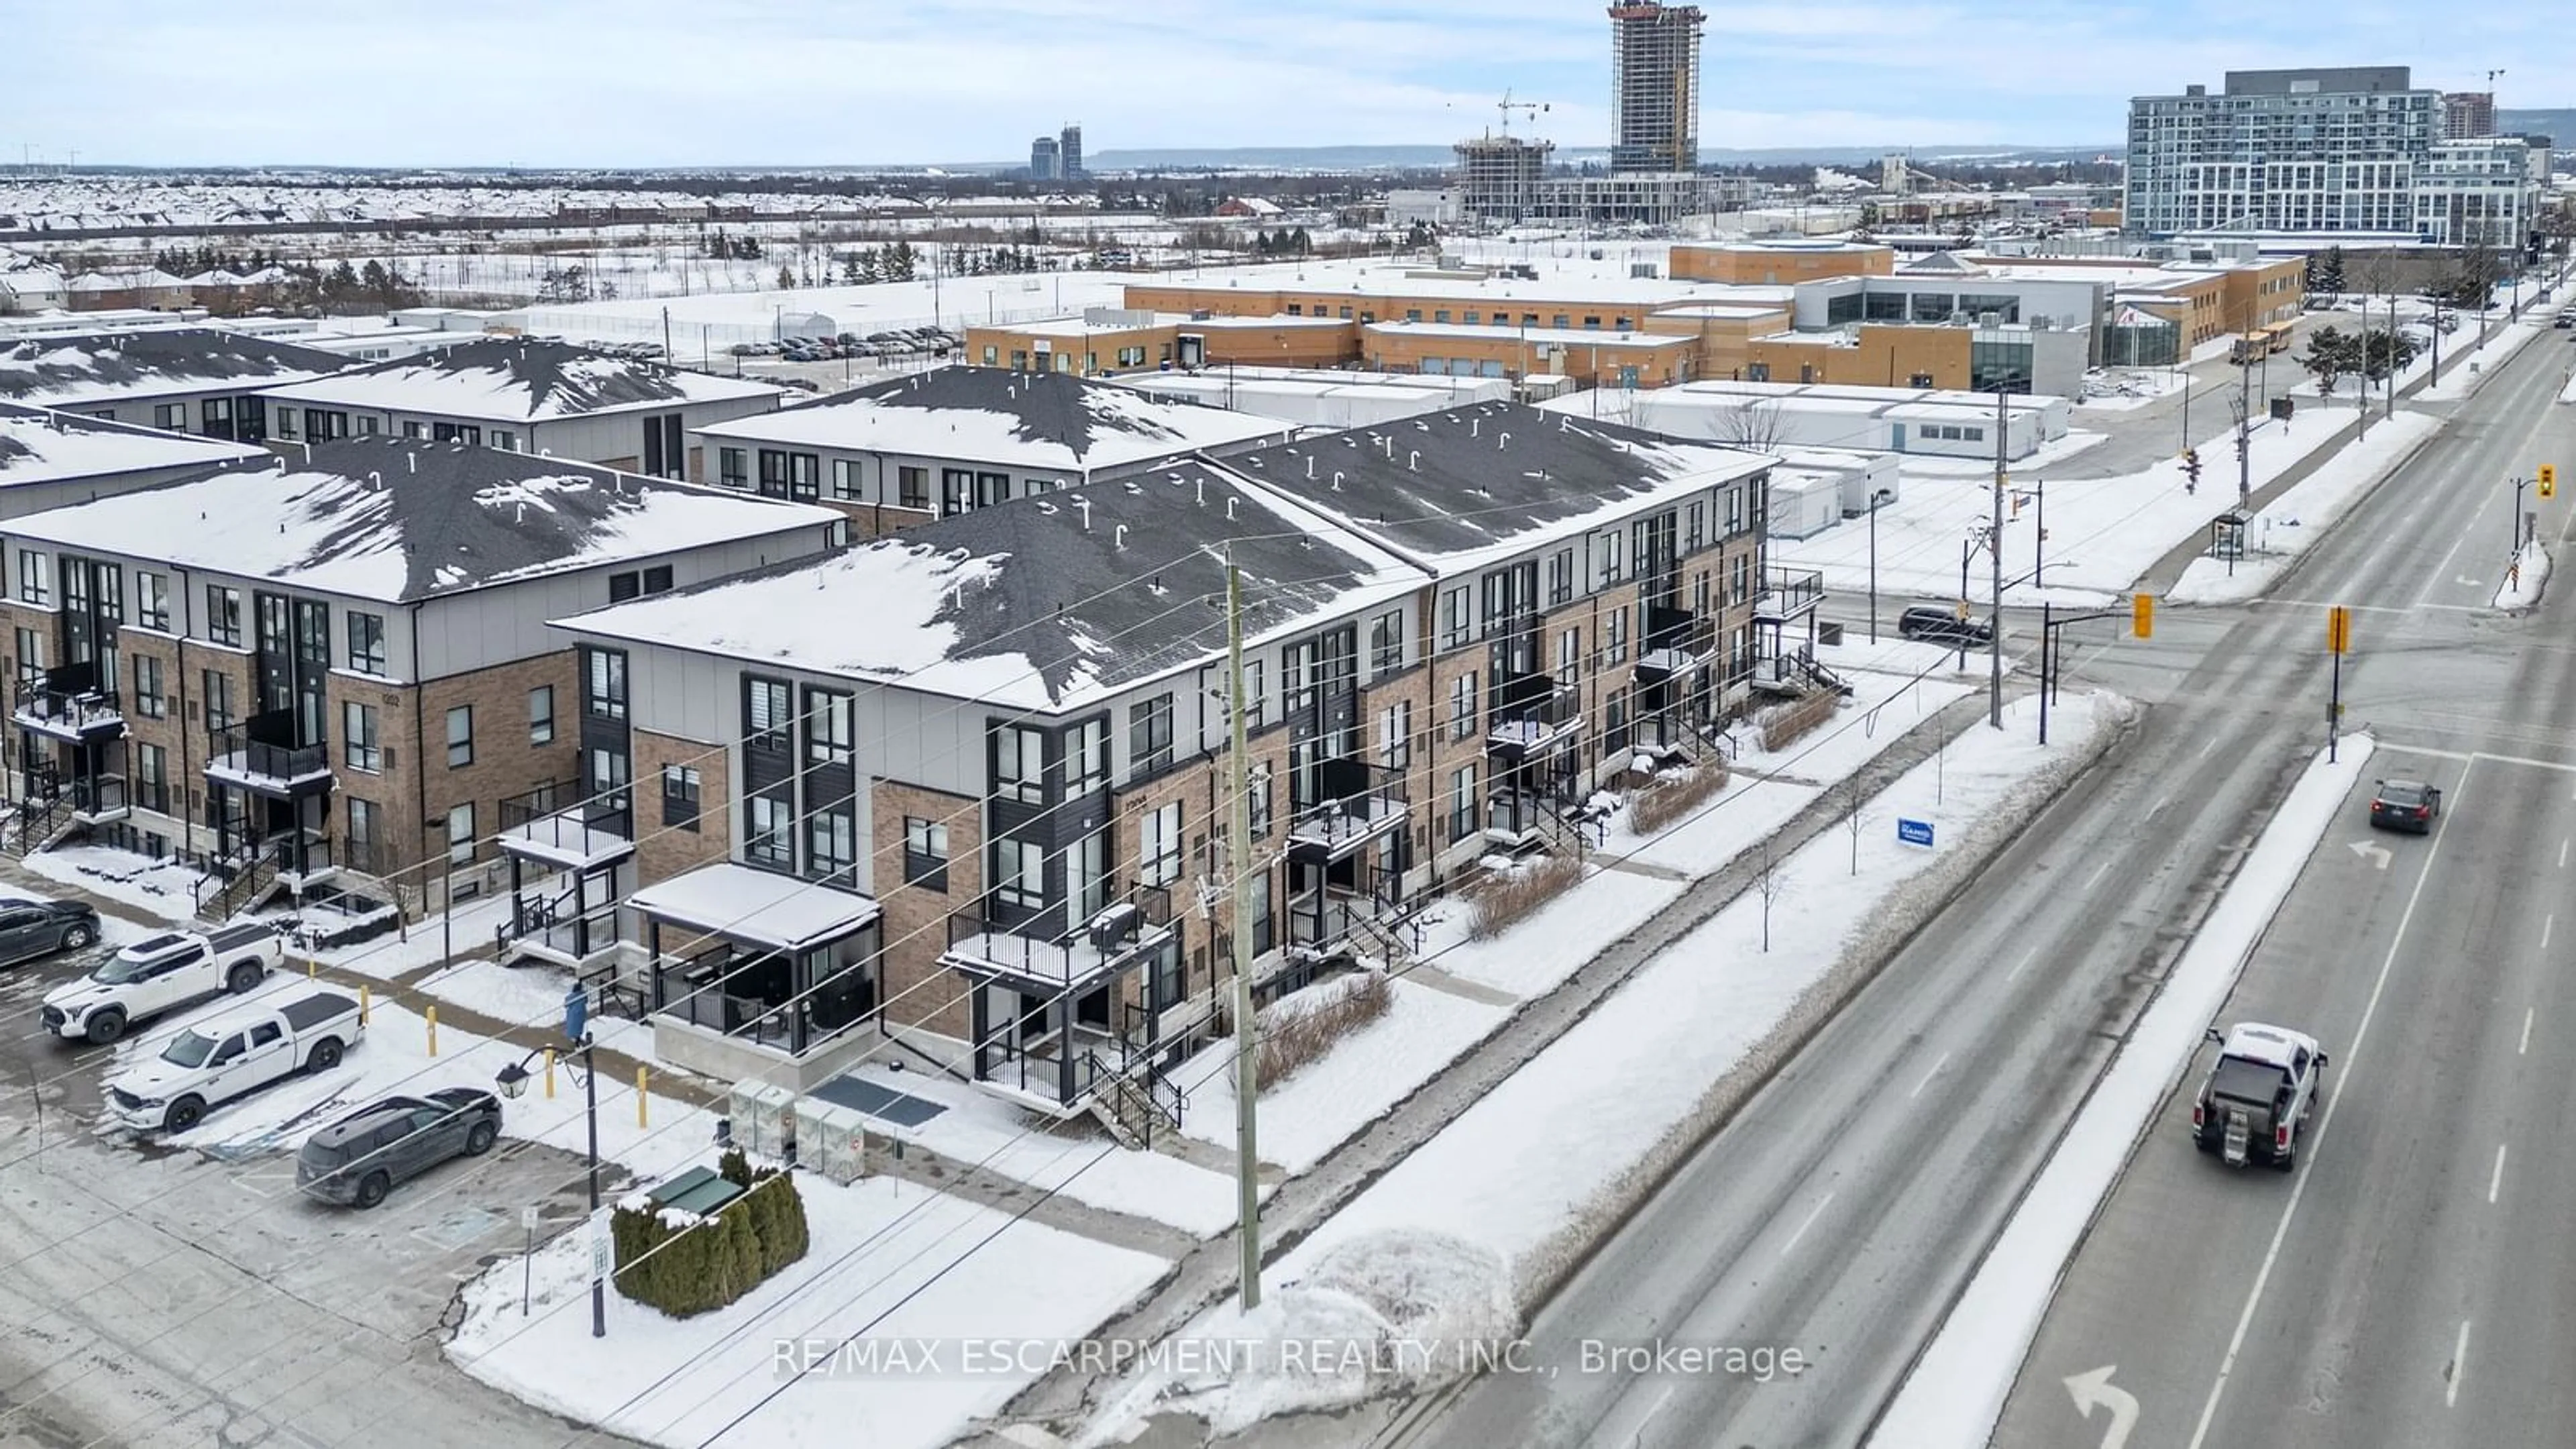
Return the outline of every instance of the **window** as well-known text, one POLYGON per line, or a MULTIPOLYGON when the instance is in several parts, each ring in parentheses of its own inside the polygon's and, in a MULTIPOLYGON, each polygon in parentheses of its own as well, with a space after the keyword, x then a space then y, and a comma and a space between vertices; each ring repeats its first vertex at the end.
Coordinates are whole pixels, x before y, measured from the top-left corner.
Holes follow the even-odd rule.
POLYGON ((853 697, 845 692, 811 689, 806 693, 805 760, 811 766, 849 766, 854 758, 853 720, 853 697))
POLYGON ((475 806, 471 801, 451 807, 447 817, 447 832, 448 836, 447 859, 451 865, 470 864, 476 857, 478 844, 475 820, 475 806))
POLYGON ((1411 700, 1399 700, 1381 707, 1378 717, 1379 754, 1382 764, 1388 768, 1401 771, 1409 767, 1411 749, 1411 700))
POLYGON ((1548 562, 1549 590, 1548 596, 1550 604, 1561 604, 1571 600, 1575 590, 1574 550, 1566 547, 1551 555, 1548 562))
POLYGON ((1743 490, 1739 487, 1729 489, 1726 494, 1727 504, 1727 533, 1732 534, 1742 531, 1744 524, 1743 490))
POLYGON ((432 422, 432 440, 438 442, 455 442, 473 446, 481 446, 481 429, 479 425, 432 422))
POLYGON ((1105 717, 1076 725, 1067 737, 1066 787, 1069 795, 1090 794, 1106 787, 1110 771, 1109 722, 1105 717))
POLYGON ((420 421, 414 420, 407 420, 402 423, 402 435, 409 439, 419 439, 423 437, 423 427, 420 421))
POLYGON ((620 651, 594 649, 587 651, 584 697, 585 713, 592 717, 622 721, 627 718, 626 656, 620 651))
POLYGON ((17 670, 21 682, 35 682, 41 680, 44 668, 42 656, 42 635, 33 629, 20 628, 15 631, 17 670))
POLYGON ((746 677, 744 681, 744 713, 743 736, 746 748, 783 752, 789 750, 792 713, 789 685, 785 681, 746 677))
POLYGON ((528 691, 529 738, 532 745, 543 745, 553 742, 555 735, 553 688, 549 685, 534 687, 528 691))
POLYGON ((1472 737, 1476 731, 1478 712, 1477 675, 1472 670, 1455 678, 1452 685, 1451 714, 1452 735, 1454 739, 1464 740, 1472 737))
POLYGON ((839 808, 822 810, 807 817, 807 877, 828 884, 846 886, 852 883, 855 864, 855 815, 846 805, 839 808))
POLYGON ((1247 833, 1254 838, 1268 837, 1272 827, 1273 785, 1270 767, 1265 763, 1254 766, 1247 774, 1247 833))
POLYGON ((1045 734, 1041 730, 1018 726, 1004 726, 995 731, 994 795, 998 798, 1009 798, 1025 803, 1043 803, 1045 799, 1045 734))
POLYGON ((205 727, 209 734, 220 733, 232 727, 235 721, 233 678, 219 670, 204 670, 201 695, 204 701, 205 727))
POLYGON ((1391 610, 1376 616, 1371 625, 1371 657, 1373 674, 1387 674, 1400 670, 1403 666, 1404 638, 1402 610, 1391 610))
POLYGON ((927 468, 920 466, 903 466, 898 468, 899 506, 926 510, 930 505, 927 468))
POLYGON ((994 842, 992 872, 995 896, 1000 904, 1026 909, 1036 909, 1045 903, 1044 855, 1040 846, 1030 842, 1006 838, 994 842))
POLYGON ((666 564, 647 567, 641 573, 641 591, 645 596, 670 591, 673 586, 673 567, 666 564))
POLYGON ((1613 609, 1609 612, 1606 639, 1607 663, 1616 666, 1627 659, 1629 610, 1625 605, 1613 609))
POLYGON ((163 661, 155 655, 136 654, 132 658, 135 704, 137 712, 141 717, 157 719, 166 717, 166 702, 164 694, 163 661))
POLYGON ((154 410, 154 426, 160 429, 183 432, 187 430, 187 409, 185 404, 158 404, 154 410))
POLYGON ((242 638, 242 602, 239 590, 210 584, 207 588, 207 636, 212 643, 239 648, 242 638))
POLYGON ((609 579, 609 602, 613 604, 630 600, 639 596, 641 592, 641 576, 639 572, 629 571, 611 575, 609 579))
POLYGON ((1685 512, 1685 523, 1682 547, 1685 552, 1701 549, 1705 542, 1704 529, 1706 506, 1703 502, 1694 501, 1687 505, 1685 512))
POLYGON ((974 508, 973 471, 965 469, 945 468, 941 474, 941 515, 948 516, 967 511, 974 508))
POLYGON ((1477 786, 1477 767, 1471 763, 1454 770, 1452 777, 1449 829, 1449 838, 1452 843, 1464 840, 1476 832, 1478 813, 1477 786))
POLYGON ((1174 696, 1168 693, 1130 706, 1130 730, 1131 778, 1139 778, 1169 767, 1173 757, 1174 696))
POLYGON ((701 797, 701 776, 698 768, 666 764, 662 772, 663 826, 696 832, 699 828, 701 797))
POLYGON ((1751 588, 1750 556, 1738 555, 1732 560, 1731 575, 1731 604, 1742 605, 1749 600, 1751 588))
MULTIPOLYGON (((492 437, 493 446, 502 451, 517 451, 516 440, 513 432, 506 430, 496 430, 492 437)), ((373 419, 362 417, 360 431, 364 433, 374 433, 373 419)))
POLYGON ((136 805, 143 809, 164 814, 170 813, 165 746, 137 743, 135 759, 137 775, 136 805))
POLYGON ((451 769, 472 765, 474 758, 472 705, 451 707, 446 713, 447 762, 451 769))
POLYGON ((1598 577, 1602 585, 1613 585, 1621 580, 1623 569, 1622 535, 1616 530, 1594 537, 1594 551, 1599 564, 1598 577))
POLYGON ((1560 685, 1571 687, 1579 683, 1582 652, 1582 634, 1579 627, 1570 627, 1560 632, 1557 644, 1555 676, 1560 685))
POLYGON ((720 447, 718 451, 719 481, 721 486, 737 489, 746 489, 749 485, 746 450, 740 447, 720 447))
POLYGON ((1177 801, 1143 814, 1139 818, 1138 880, 1145 886, 1165 887, 1175 883, 1181 876, 1183 848, 1182 807, 1177 801))
POLYGON ((1244 713, 1247 732, 1263 727, 1266 717, 1265 664, 1261 659, 1249 658, 1244 661, 1244 713))
POLYGON ((1468 589, 1462 586, 1445 591, 1442 596, 1441 623, 1441 646, 1444 650, 1464 647, 1469 637, 1470 602, 1468 589))
POLYGON ((944 823, 919 817, 907 817, 905 821, 905 879, 908 885, 944 893, 948 889, 947 874, 950 857, 949 827, 944 823))
POLYGON ((352 611, 347 614, 348 665, 353 672, 380 677, 386 673, 387 661, 384 618, 379 615, 352 611))
POLYGON ((745 802, 746 826, 744 856, 746 864, 774 870, 792 869, 793 842, 790 833, 793 813, 787 801, 766 795, 752 795, 745 802))
POLYGON ((831 498, 841 501, 859 501, 861 497, 861 464, 855 460, 835 458, 832 462, 831 498))
POLYGON ((350 769, 373 773, 383 769, 379 729, 379 712, 376 707, 353 701, 343 701, 345 758, 350 769))
POLYGON ((295 409, 288 407, 280 407, 275 411, 276 431, 277 437, 284 440, 293 440, 297 438, 296 415, 295 409))
POLYGON ((19 555, 19 599, 26 604, 41 606, 48 604, 51 598, 49 559, 45 554, 29 550, 22 550, 19 555))
POLYGON ((138 570, 136 575, 138 611, 137 625, 143 628, 166 632, 169 627, 168 611, 169 605, 167 576, 156 572, 138 570))

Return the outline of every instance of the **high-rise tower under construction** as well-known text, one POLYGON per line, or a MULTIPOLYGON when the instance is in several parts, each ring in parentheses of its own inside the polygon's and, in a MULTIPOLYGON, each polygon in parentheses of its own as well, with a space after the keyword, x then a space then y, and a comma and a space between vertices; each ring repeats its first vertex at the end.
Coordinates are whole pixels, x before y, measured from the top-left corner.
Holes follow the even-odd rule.
POLYGON ((1697 6, 1661 4, 1658 0, 1638 0, 1609 7, 1613 31, 1613 142, 1611 162, 1613 172, 1690 172, 1698 167, 1699 46, 1704 14, 1697 6))

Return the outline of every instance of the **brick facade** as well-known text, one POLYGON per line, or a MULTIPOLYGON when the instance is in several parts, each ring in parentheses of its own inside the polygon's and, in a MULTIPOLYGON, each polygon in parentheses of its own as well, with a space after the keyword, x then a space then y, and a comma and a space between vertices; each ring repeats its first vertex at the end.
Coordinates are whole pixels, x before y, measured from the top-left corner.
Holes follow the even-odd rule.
POLYGON ((972 1033, 966 976, 938 964, 947 943, 947 920, 952 911, 972 904, 983 890, 981 808, 973 799, 880 779, 872 784, 870 859, 882 912, 881 929, 885 952, 878 986, 892 1023, 926 1029, 963 1041, 972 1033), (943 889, 904 884, 906 823, 910 817, 939 822, 948 827, 950 851, 943 889))
POLYGON ((724 746, 637 729, 630 734, 636 850, 636 885, 640 887, 668 879, 692 869, 729 859, 733 795, 730 782, 730 752, 724 746), (693 828, 665 827, 663 772, 666 765, 693 767, 700 772, 699 812, 693 828))

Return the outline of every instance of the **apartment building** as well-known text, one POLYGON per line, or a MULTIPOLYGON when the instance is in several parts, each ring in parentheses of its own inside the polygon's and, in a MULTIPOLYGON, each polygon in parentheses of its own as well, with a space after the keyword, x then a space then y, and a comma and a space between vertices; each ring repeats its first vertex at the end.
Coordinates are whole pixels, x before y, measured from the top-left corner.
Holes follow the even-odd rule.
POLYGON ((0 403, 0 521, 152 486, 215 469, 267 465, 274 456, 265 448, 224 439, 187 436, 65 412, 0 403))
POLYGON ((2220 95, 2194 84, 2181 95, 2134 97, 2130 105, 2124 226, 2132 236, 2162 236, 2194 231, 2413 231, 2416 225, 2415 178, 2446 129, 2441 92, 2412 86, 2409 67, 2378 66, 2228 72, 2220 95))
POLYGON ((25 804, 24 850, 76 833, 148 854, 202 856, 232 881, 213 913, 246 910, 278 888, 418 903, 428 870, 479 879, 515 806, 579 794, 573 654, 543 627, 549 616, 822 551, 845 526, 829 512, 484 448, 381 437, 322 445, 290 467, 216 472, 14 520, 4 547, 15 736, 7 744, 13 796, 25 804))
POLYGON ((1167 1109, 1159 1068, 1205 1036, 1231 969, 1230 890, 1244 883, 1259 998, 1297 989, 1333 960, 1402 956, 1410 905, 1491 850, 1572 849, 1566 809, 1641 751, 1697 753, 1714 721, 1746 699, 1763 612, 1812 607, 1812 591, 1766 603, 1760 543, 1767 459, 1488 404, 1378 428, 1311 438, 962 513, 825 558, 558 620, 583 653, 585 747, 615 750, 661 819, 639 818, 625 966, 656 1018, 656 1055, 715 1077, 823 1082, 889 1034, 1014 1098, 1060 1112, 1114 1098, 1136 1111, 1167 1109), (1251 861, 1228 859, 1227 561, 1242 575, 1251 861))
POLYGON ((708 425, 775 410, 785 390, 774 384, 689 371, 551 340, 489 337, 265 391, 276 441, 317 443, 378 434, 439 442, 459 442, 600 464, 617 471, 698 482, 710 481, 702 454, 686 442, 689 434, 708 425))
POLYGON ((702 428, 693 437, 692 452, 712 451, 719 486, 833 507, 849 516, 859 534, 873 536, 1036 493, 1138 476, 1191 453, 1218 454, 1284 437, 1288 424, 1192 402, 1160 400, 1067 373, 953 366, 840 392, 777 411, 702 428))
POLYGON ((159 327, 26 337, 0 351, 0 401, 253 444, 269 438, 264 389, 328 376, 350 365, 342 356, 211 327, 159 327))

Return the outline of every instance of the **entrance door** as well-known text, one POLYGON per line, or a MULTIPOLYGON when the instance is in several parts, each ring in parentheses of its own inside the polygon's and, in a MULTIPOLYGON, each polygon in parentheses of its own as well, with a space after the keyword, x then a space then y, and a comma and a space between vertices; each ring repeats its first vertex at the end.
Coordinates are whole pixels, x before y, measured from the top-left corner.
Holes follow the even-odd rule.
POLYGON ((1903 452, 1906 444, 1906 425, 1900 422, 1891 424, 1891 451, 1903 452))

